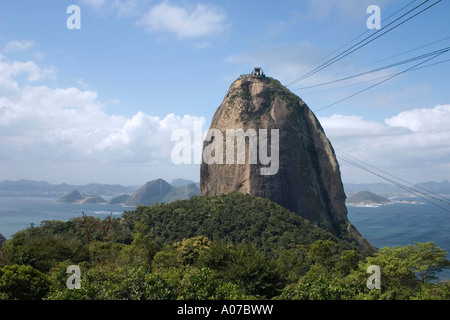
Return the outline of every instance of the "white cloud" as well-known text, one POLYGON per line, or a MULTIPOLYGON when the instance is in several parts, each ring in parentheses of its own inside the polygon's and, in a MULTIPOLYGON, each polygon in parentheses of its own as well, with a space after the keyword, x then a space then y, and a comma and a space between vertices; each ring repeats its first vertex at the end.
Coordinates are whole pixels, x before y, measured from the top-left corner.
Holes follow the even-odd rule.
POLYGON ((3 52, 26 51, 24 50, 27 50, 34 45, 34 42, 29 40, 14 40, 6 43, 4 50, 3 48, 3 52))
POLYGON ((95 11, 98 15, 102 16, 106 16, 108 14, 117 14, 118 17, 129 17, 134 16, 140 12, 141 6, 146 1, 140 0, 80 0, 80 4, 89 8, 95 11))
MULTIPOLYGON (((319 119, 335 149, 337 154, 343 156, 350 155, 360 160, 412 182, 418 182, 432 180, 439 181, 450 178, 450 134, 449 111, 450 105, 405 111, 387 120, 383 123, 365 120, 360 117, 352 116, 334 115, 330 117, 320 117, 319 119)), ((360 177, 366 175, 360 170, 355 171, 346 161, 340 161, 344 174, 344 179, 362 182, 360 177), (346 172, 351 174, 345 176, 346 172)))
MULTIPOLYGON (((97 169, 112 181, 117 170, 124 179, 132 173, 141 177, 140 170, 153 171, 151 178, 161 177, 165 173, 181 174, 182 170, 172 164, 170 156, 175 143, 171 141, 171 133, 177 129, 186 129, 192 133, 196 120, 205 123, 205 118, 188 115, 178 116, 174 114, 158 117, 141 112, 129 117, 108 114, 104 111, 105 103, 100 101, 96 92, 73 87, 65 88, 53 88, 37 85, 35 81, 53 74, 50 68, 43 68, 33 62, 7 61, 3 57, 0 61, 0 162, 3 172, 15 173, 44 171, 38 179, 46 179, 47 169, 58 168, 67 174, 55 181, 68 181, 68 177, 80 177, 89 172, 85 179, 98 180, 94 175, 97 169), (23 85, 15 80, 18 75, 24 75, 23 85), (165 172, 160 168, 153 163, 163 164, 165 172)), ((359 116, 336 115, 319 118, 338 155, 344 153, 413 182, 450 179, 450 105, 439 105, 434 107, 405 111, 382 122, 370 121, 359 116)), ((355 169, 340 160, 344 181, 360 182, 367 179, 367 174, 355 169)), ((14 178, 34 178, 25 176, 17 176, 14 178)))
POLYGON ((7 42, 3 50, 3 52, 7 52, 24 51, 28 49, 34 45, 34 41, 24 40, 17 41, 19 40, 13 40, 15 41, 11 41, 7 42))
POLYGON ((97 93, 72 87, 68 88, 53 88, 33 85, 32 79, 41 77, 44 71, 33 63, 24 63, 16 61, 6 62, 0 60, 0 142, 2 170, 22 172, 24 167, 31 166, 35 168, 48 167, 52 164, 56 167, 66 167, 72 177, 80 174, 80 166, 91 169, 100 163, 107 164, 111 168, 133 168, 147 165, 156 161, 170 167, 171 161, 170 154, 174 144, 171 140, 171 132, 177 129, 185 129, 193 131, 195 121, 204 122, 204 118, 187 115, 182 117, 170 114, 162 118, 153 116, 140 112, 131 117, 108 114, 104 112, 105 104, 99 101, 97 93), (18 72, 27 74, 27 83, 21 87, 13 78, 18 72))
POLYGON ((89 7, 92 9, 99 11, 104 7, 107 1, 105 0, 80 0, 81 5, 84 5, 89 7))
POLYGON ((125 17, 132 16, 138 13, 139 11, 139 1, 137 0, 114 0, 111 6, 112 9, 117 11, 118 16, 121 17, 125 17))
POLYGON ((430 109, 416 109, 403 112, 398 115, 385 120, 387 125, 395 127, 403 127, 415 132, 428 131, 450 131, 450 105, 439 105, 430 109))
POLYGON ((126 120, 122 126, 109 134, 101 140, 93 147, 92 152, 106 161, 113 154, 115 160, 134 161, 144 162, 146 161, 161 160, 170 161, 170 154, 174 144, 171 140, 171 136, 172 132, 178 129, 185 129, 193 131, 195 121, 205 122, 204 118, 186 115, 182 118, 174 114, 170 114, 163 118, 148 115, 143 112, 139 112, 131 118, 126 120))
POLYGON ((221 33, 226 27, 225 23, 226 15, 224 11, 219 7, 211 4, 198 4, 195 6, 183 7, 170 4, 165 1, 154 6, 147 11, 136 24, 142 27, 149 33, 168 33, 176 35, 180 39, 192 38, 213 37, 221 33))

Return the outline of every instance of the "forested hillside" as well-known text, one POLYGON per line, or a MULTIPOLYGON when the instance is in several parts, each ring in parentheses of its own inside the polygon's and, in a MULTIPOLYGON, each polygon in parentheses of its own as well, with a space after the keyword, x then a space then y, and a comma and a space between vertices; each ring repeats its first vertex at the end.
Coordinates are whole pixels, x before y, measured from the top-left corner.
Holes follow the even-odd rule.
POLYGON ((31 227, 18 233, 0 247, 0 299, 201 299, 441 299, 449 299, 450 284, 446 282, 433 282, 435 273, 447 266, 446 252, 431 243, 416 244, 397 248, 385 248, 372 252, 363 252, 349 240, 340 240, 329 233, 266 199, 237 193, 228 195, 209 197, 194 197, 190 200, 148 207, 142 206, 108 222, 92 217, 85 220, 81 217, 66 221, 45 221, 38 227, 31 227), (369 290, 366 285, 369 265, 378 265, 381 270, 381 290, 369 290), (81 271, 81 289, 69 289, 67 267, 77 265, 81 271))

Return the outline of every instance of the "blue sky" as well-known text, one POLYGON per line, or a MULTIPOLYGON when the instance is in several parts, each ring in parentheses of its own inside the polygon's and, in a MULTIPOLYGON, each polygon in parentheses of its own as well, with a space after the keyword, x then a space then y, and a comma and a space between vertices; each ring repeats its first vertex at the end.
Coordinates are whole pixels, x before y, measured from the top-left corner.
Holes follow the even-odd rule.
MULTIPOLYGON (((16 0, 0 2, 0 148, 0 180, 35 179, 58 183, 106 183, 141 184, 160 177, 169 180, 179 177, 199 181, 199 165, 174 165, 171 161, 171 132, 180 128, 191 130, 194 121, 203 121, 205 131, 232 82, 241 74, 250 72, 254 66, 261 66, 267 75, 287 84, 309 70, 314 63, 364 32, 366 37, 377 30, 367 30, 366 21, 370 15, 365 11, 369 5, 379 5, 382 20, 408 4, 410 10, 423 1, 380 0, 230 1, 177 1, 108 0, 34 1, 16 0), (74 3, 81 9, 81 30, 69 30, 65 23, 70 16, 65 9, 74 3)), ((337 105, 321 109, 375 83, 373 79, 389 76, 412 66, 408 64, 333 85, 307 89, 300 88, 345 77, 450 46, 450 3, 445 0, 330 67, 288 88, 303 99, 319 118, 338 155, 342 152, 412 182, 450 179, 450 62, 406 73, 337 105)), ((340 161, 344 182, 376 182, 380 179, 340 161)), ((429 63, 450 59, 449 51, 429 63)))

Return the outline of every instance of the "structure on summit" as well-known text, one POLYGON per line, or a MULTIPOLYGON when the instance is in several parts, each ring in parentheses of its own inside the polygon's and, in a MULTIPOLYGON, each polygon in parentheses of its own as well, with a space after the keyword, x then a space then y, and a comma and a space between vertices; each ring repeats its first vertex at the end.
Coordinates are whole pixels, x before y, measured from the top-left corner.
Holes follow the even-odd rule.
POLYGON ((253 77, 262 78, 260 77, 265 77, 265 75, 261 67, 255 67, 252 72, 251 75, 253 77))
MULTIPOLYGON (((273 175, 260 175, 260 169, 266 166, 260 163, 228 164, 215 163, 209 164, 202 162, 200 173, 200 187, 202 195, 210 196, 235 192, 246 193, 269 199, 330 231, 339 237, 353 238, 363 248, 373 248, 370 244, 347 219, 346 196, 344 192, 339 166, 332 146, 318 120, 306 104, 297 96, 292 93, 277 80, 265 76, 261 68, 255 68, 251 74, 241 76, 232 84, 223 101, 215 113, 210 128, 221 131, 223 138, 223 145, 226 145, 226 129, 242 130, 246 132, 258 132, 262 129, 268 132, 276 128, 279 133, 279 171, 273 175)), ((250 134, 245 136, 245 157, 249 158, 250 134)), ((212 142, 204 140, 203 150, 212 142)))

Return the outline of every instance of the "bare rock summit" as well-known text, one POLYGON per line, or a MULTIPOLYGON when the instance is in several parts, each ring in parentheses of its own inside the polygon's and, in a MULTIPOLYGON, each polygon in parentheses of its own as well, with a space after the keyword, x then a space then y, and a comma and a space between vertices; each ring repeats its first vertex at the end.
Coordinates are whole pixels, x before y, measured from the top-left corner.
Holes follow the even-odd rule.
POLYGON ((200 189, 202 195, 211 196, 236 192, 246 193, 269 199, 294 212, 340 237, 354 239, 362 248, 373 249, 370 244, 347 219, 346 196, 344 192, 339 165, 333 148, 317 118, 304 102, 275 79, 266 76, 256 68, 251 75, 243 75, 232 84, 223 101, 215 113, 211 123, 210 129, 203 146, 203 159, 200 172, 200 189), (245 146, 245 162, 238 158, 239 146, 245 146), (242 138, 239 142, 239 132, 242 138))

